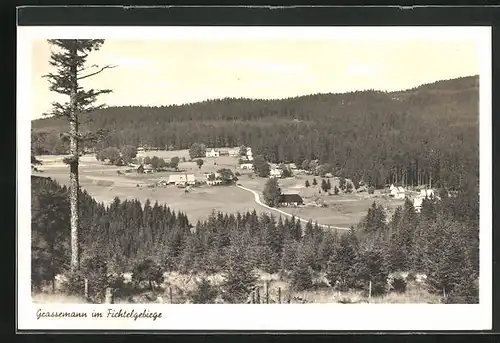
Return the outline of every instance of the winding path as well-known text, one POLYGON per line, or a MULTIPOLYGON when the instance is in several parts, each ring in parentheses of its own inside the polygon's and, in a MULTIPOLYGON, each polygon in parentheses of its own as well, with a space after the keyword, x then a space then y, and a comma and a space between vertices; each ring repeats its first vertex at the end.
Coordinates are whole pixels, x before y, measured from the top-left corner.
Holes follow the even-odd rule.
MULTIPOLYGON (((255 202, 261 206, 289 217, 295 216, 291 214, 276 208, 271 207, 267 205, 260 200, 260 197, 258 192, 251 189, 246 188, 240 185, 237 185, 237 187, 250 192, 254 194, 255 202)), ((324 229, 329 229, 346 230, 350 230, 350 228, 346 228, 333 226, 329 225, 318 224, 318 226, 324 229)), ((304 223, 308 223, 310 221, 296 216, 294 217, 304 223)))

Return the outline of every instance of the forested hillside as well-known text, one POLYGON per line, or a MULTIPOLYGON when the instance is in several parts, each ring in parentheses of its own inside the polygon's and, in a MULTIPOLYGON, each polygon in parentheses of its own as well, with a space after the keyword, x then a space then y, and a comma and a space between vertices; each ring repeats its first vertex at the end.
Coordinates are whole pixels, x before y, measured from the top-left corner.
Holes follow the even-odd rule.
MULTIPOLYGON (((478 303, 479 247, 478 241, 479 209, 477 195, 459 192, 456 197, 445 197, 441 202, 425 199, 421 213, 416 214, 410 200, 398 209, 387 224, 383 208, 375 203, 369 208, 366 216, 357 228, 342 234, 322 230, 311 222, 305 225, 294 219, 283 219, 256 213, 215 213, 192 227, 186 216, 163 205, 116 199, 109 207, 99 204, 84 191, 81 198, 81 233, 82 267, 78 275, 69 275, 68 292, 83 292, 83 277, 88 279, 94 301, 102 301, 104 289, 131 270, 136 281, 161 281, 165 272, 178 271, 185 273, 221 273, 225 276, 222 288, 224 300, 231 303, 243 303, 256 282, 255 270, 260 269, 272 273, 280 272, 291 279, 291 286, 298 291, 313 289, 312 275, 316 273, 324 273, 330 285, 340 290, 357 289, 366 290, 371 281, 373 295, 388 293, 387 280, 390 273, 402 271, 427 274, 427 290, 442 296, 445 303, 478 303)), ((69 255, 69 204, 67 190, 48 178, 32 177, 32 287, 36 289, 47 283, 53 283, 57 274, 68 273, 69 255)), ((405 292, 401 285, 395 291, 405 292)))
MULTIPOLYGON (((210 147, 238 146, 242 145, 251 146, 255 154, 262 154, 271 162, 287 161, 300 164, 305 160, 319 159, 321 163, 330 163, 333 173, 356 179, 363 179, 377 187, 387 183, 422 184, 432 181, 433 185, 454 188, 477 182, 479 173, 479 131, 479 77, 472 76, 425 85, 409 90, 396 92, 360 91, 343 94, 321 94, 278 100, 222 99, 178 106, 154 107, 111 107, 89 114, 89 121, 81 124, 83 129, 109 128, 110 134, 101 146, 139 145, 144 144, 172 149, 185 149, 194 143, 203 143, 210 147)), ((51 118, 33 121, 33 153, 64 153, 66 148, 55 133, 66 127, 67 123, 51 118)))

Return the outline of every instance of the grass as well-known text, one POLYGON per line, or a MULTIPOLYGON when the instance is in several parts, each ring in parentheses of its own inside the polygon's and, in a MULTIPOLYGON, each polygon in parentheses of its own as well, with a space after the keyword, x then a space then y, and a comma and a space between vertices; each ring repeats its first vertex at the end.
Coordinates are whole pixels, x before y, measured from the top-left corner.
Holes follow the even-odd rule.
MULTIPOLYGON (((424 285, 413 282, 408 283, 406 292, 402 293, 391 292, 381 296, 375 296, 369 299, 360 291, 337 292, 325 284, 324 275, 315 275, 312 282, 316 285, 315 289, 299 292, 293 291, 290 287, 290 279, 286 275, 278 274, 270 274, 257 269, 256 273, 258 277, 257 285, 260 290, 261 300, 265 299, 264 285, 267 281, 270 303, 278 303, 278 294, 281 294, 281 302, 286 304, 289 298, 292 303, 302 302, 307 303, 357 303, 388 304, 440 304, 440 296, 429 293, 424 285)), ((188 294, 196 289, 198 281, 203 277, 207 278, 213 285, 220 286, 224 279, 223 274, 183 274, 176 272, 166 273, 164 283, 159 286, 155 294, 148 290, 142 290, 130 292, 122 292, 124 296, 115 298, 115 303, 119 304, 134 303, 156 303, 159 295, 165 303, 170 303, 170 289, 172 293, 172 303, 185 303, 188 299, 188 294)), ((87 302, 82 298, 60 294, 57 289, 55 295, 48 291, 33 293, 32 298, 34 303, 73 303, 82 304, 87 302)))

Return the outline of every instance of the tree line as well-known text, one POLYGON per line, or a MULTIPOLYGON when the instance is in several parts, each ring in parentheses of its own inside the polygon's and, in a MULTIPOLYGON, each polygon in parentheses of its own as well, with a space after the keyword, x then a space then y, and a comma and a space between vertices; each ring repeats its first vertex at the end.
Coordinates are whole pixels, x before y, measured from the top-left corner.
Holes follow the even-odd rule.
MULTIPOLYGON (((295 218, 279 218, 266 214, 257 215, 256 211, 241 213, 213 213, 205 220, 192 225, 185 214, 171 210, 168 206, 133 200, 122 201, 117 198, 108 206, 98 203, 83 190, 80 195, 80 236, 82 267, 76 276, 69 271, 70 242, 68 189, 47 178, 32 176, 32 284, 35 289, 46 283, 53 283, 57 274, 69 274, 73 291, 82 293, 82 278, 90 280, 93 292, 102 297, 103 287, 94 286, 117 283, 123 273, 133 271, 137 282, 161 282, 164 272, 177 271, 184 273, 223 273, 224 281, 221 291, 226 302, 242 303, 256 284, 256 268, 272 273, 279 272, 289 276, 293 289, 300 291, 318 287, 313 280, 316 273, 325 273, 331 286, 339 290, 356 289, 367 290, 368 284, 372 285, 372 295, 383 294, 393 289, 404 292, 404 287, 387 286, 387 279, 390 274, 401 271, 427 274, 429 290, 443 296, 444 301, 456 303, 478 303, 477 282, 479 266, 478 219, 479 211, 477 189, 463 190, 455 197, 447 197, 438 202, 434 199, 425 199, 421 213, 417 214, 409 200, 388 221, 382 207, 374 203, 358 226, 347 233, 322 230, 312 221, 304 225, 295 218)), ((200 287, 214 295, 214 289, 205 280, 200 287)))
MULTIPOLYGON (((97 144, 99 148, 128 145, 147 145, 170 149, 189 149, 192 156, 200 156, 204 147, 219 147, 251 146, 255 155, 263 155, 268 162, 293 162, 300 166, 306 160, 328 165, 328 172, 355 180, 363 179, 371 185, 378 187, 391 183, 406 185, 428 184, 450 188, 459 188, 478 177, 478 131, 479 109, 478 77, 474 76, 435 83, 400 92, 359 91, 343 94, 321 94, 278 100, 221 99, 186 105, 155 107, 111 107, 88 114, 90 122, 81 124, 83 128, 94 129, 106 128, 110 133, 103 141, 97 144)), ((61 153, 68 148, 56 137, 62 121, 54 118, 33 121, 33 149, 37 153, 61 153)))

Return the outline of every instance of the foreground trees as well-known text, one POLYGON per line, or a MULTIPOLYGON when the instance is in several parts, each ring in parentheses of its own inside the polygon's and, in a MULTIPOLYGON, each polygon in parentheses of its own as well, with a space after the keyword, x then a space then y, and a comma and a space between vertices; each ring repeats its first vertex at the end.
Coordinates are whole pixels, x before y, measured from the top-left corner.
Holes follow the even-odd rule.
MULTIPOLYGON (((335 234, 322 230, 312 222, 302 225, 295 217, 277 218, 264 214, 258 215, 256 211, 232 214, 214 213, 193 227, 185 214, 173 211, 168 207, 147 201, 143 204, 136 200, 121 201, 118 197, 108 206, 97 203, 84 191, 80 199, 83 257, 86 268, 79 273, 96 284, 92 289, 102 289, 102 283, 111 283, 115 279, 103 277, 134 271, 136 281, 147 283, 150 287, 161 282, 162 275, 171 271, 221 273, 224 277, 222 298, 230 302, 242 302, 256 283, 255 269, 262 269, 271 273, 280 271, 290 276, 292 286, 297 290, 306 290, 316 286, 314 275, 325 274, 331 286, 342 291, 353 289, 369 291, 375 296, 389 291, 387 280, 389 273, 405 272, 426 274, 429 290, 443 297, 444 302, 478 302, 479 249, 478 232, 479 223, 476 211, 459 210, 475 198, 473 193, 463 192, 439 202, 426 201, 420 214, 415 213, 410 203, 400 207, 386 224, 382 206, 375 204, 369 208, 367 215, 356 229, 335 234)), ((66 272, 70 254, 69 215, 68 190, 47 178, 32 177, 32 282, 35 289, 51 283, 55 275, 66 272), (44 210, 48 206, 50 214, 44 210)), ((203 283, 199 290, 199 301, 213 296, 212 288, 203 283)), ((404 285, 397 285, 398 290, 404 290, 404 285)), ((73 279, 77 285, 81 277, 73 279)))

